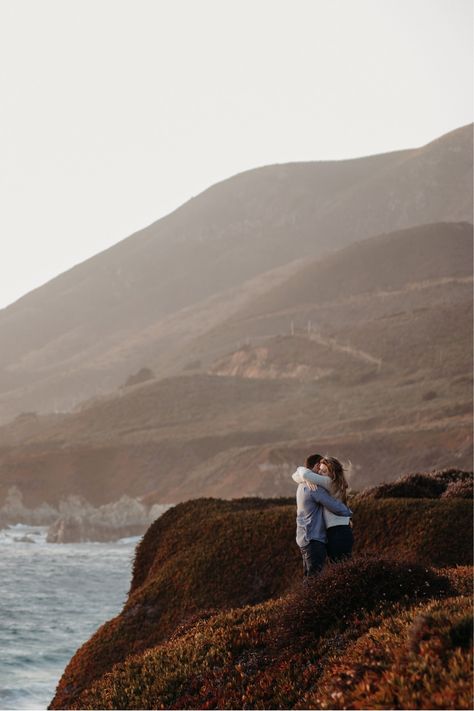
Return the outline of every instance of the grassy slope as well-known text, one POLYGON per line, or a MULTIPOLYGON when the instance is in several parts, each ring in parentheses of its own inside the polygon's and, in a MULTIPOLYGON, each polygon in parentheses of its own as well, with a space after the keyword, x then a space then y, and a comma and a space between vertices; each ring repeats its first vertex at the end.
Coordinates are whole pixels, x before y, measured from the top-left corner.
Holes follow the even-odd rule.
MULTIPOLYGON (((206 693, 212 696, 210 707, 232 704, 245 685, 255 694, 256 670, 263 670, 272 647, 300 624, 288 611, 288 596, 300 574, 301 564, 294 540, 294 506, 291 500, 267 501, 254 499, 226 501, 194 500, 171 509, 151 526, 137 550, 130 596, 121 614, 101 627, 71 660, 58 687, 52 708, 107 708, 105 697, 116 707, 161 708, 206 708, 206 693), (268 637, 282 615, 284 632, 268 637), (242 652, 251 670, 239 675, 242 652), (189 680, 196 663, 204 666, 193 683, 189 680), (224 681, 231 671, 232 689, 227 693, 224 681), (156 663, 162 670, 157 681, 156 663), (236 609, 216 617, 216 612, 236 609), (103 676, 112 670, 112 677, 103 676)), ((353 503, 357 549, 376 556, 395 556, 418 561, 385 563, 359 558, 349 566, 347 581, 340 571, 329 571, 327 586, 336 585, 334 593, 320 602, 326 611, 339 600, 327 628, 313 631, 307 648, 314 647, 315 638, 323 637, 327 656, 335 649, 341 614, 347 616, 372 614, 375 603, 385 599, 410 605, 419 602, 420 592, 428 590, 431 599, 440 585, 445 594, 455 594, 446 582, 439 583, 437 575, 419 564, 445 566, 471 564, 471 502, 457 499, 387 500, 362 499, 353 503), (415 568, 416 584, 409 582, 415 568), (352 603, 347 609, 347 590, 352 603), (381 594, 376 585, 386 585, 381 594)), ((282 694, 289 663, 281 649, 272 653, 259 702, 274 708, 298 703, 299 682, 288 697, 282 694)), ((298 664, 294 677, 305 675, 299 650, 292 664, 298 664)), ((342 640, 347 646, 374 622, 369 618, 355 636, 342 640)), ((381 620, 389 613, 390 607, 377 612, 381 620)), ((318 595, 327 589, 323 583, 318 595)), ((312 689, 307 678, 305 688, 312 689)))
POLYGON ((472 289, 468 281, 472 272, 472 227, 466 224, 439 224, 416 228, 367 240, 300 269, 296 276, 253 302, 253 306, 185 350, 186 358, 245 341, 246 334, 271 337, 217 360, 211 368, 220 376, 186 370, 187 375, 143 383, 87 404, 81 411, 61 416, 25 416, 0 429, 0 504, 12 483, 22 488, 27 505, 38 505, 45 499, 53 503, 69 493, 83 495, 97 505, 126 494, 133 496, 153 494, 162 502, 175 502, 197 496, 290 495, 289 468, 317 444, 358 465, 357 488, 390 479, 406 467, 427 468, 458 460, 459 466, 469 466, 472 441, 472 289), (281 468, 272 468, 276 449, 281 453, 281 468), (296 336, 288 336, 290 320, 294 321, 296 336), (310 319, 313 331, 309 339, 304 329, 310 319), (316 342, 315 335, 329 341, 316 342))
MULTIPOLYGON (((182 311, 230 288, 246 290, 245 281, 298 259, 318 255, 365 237, 423 223, 472 219, 472 126, 465 126, 422 148, 354 160, 277 165, 249 171, 215 185, 158 222, 57 277, 0 312, 0 417, 3 421, 23 410, 51 410, 56 404, 61 410, 98 392, 110 391, 145 363, 157 368, 163 376, 163 363, 167 360, 166 374, 176 373, 176 355, 189 350, 189 332, 196 332, 196 318, 182 321, 182 311)), ((233 305, 222 314, 222 321, 234 310, 233 305)))
POLYGON ((126 494, 137 497, 154 491, 159 502, 174 502, 198 496, 291 495, 290 469, 316 446, 351 461, 357 466, 355 489, 392 478, 401 470, 447 465, 456 458, 460 466, 469 467, 471 440, 470 391, 463 377, 428 380, 416 372, 402 378, 393 376, 351 384, 331 380, 301 383, 293 380, 278 381, 199 375, 157 382, 124 395, 121 399, 99 403, 88 410, 48 424, 15 423, 15 445, 6 443, 12 433, 6 433, 0 451, 0 501, 13 482, 23 490, 28 505, 37 505, 45 499, 53 503, 69 493, 81 494, 97 505, 126 494))

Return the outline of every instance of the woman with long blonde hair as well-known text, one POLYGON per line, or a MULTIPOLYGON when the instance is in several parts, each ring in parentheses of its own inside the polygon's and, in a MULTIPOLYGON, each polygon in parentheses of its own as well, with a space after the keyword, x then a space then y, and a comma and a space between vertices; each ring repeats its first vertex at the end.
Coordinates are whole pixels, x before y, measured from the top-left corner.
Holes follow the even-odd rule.
MULTIPOLYGON (((344 467, 338 459, 329 456, 311 455, 305 462, 306 466, 297 468, 292 477, 296 483, 303 483, 313 490, 319 485, 324 488, 336 499, 347 505, 347 493, 348 485, 345 475, 344 467)), ((338 562, 351 557, 354 540, 350 517, 339 516, 324 508, 324 519, 326 524, 327 542, 327 552, 329 559, 333 562, 338 562)))

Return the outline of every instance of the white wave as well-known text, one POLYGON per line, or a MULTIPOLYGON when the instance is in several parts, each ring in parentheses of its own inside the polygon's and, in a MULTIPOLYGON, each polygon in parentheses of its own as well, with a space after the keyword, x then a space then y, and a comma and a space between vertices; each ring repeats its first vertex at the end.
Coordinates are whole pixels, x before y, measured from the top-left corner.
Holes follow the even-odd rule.
POLYGON ((10 525, 5 528, 0 530, 0 545, 3 544, 9 545, 14 544, 34 544, 45 545, 48 527, 46 526, 31 526, 19 523, 10 525))
POLYGON ((116 542, 119 544, 127 545, 131 544, 135 545, 141 540, 142 536, 133 536, 129 537, 125 537, 117 540, 116 542))

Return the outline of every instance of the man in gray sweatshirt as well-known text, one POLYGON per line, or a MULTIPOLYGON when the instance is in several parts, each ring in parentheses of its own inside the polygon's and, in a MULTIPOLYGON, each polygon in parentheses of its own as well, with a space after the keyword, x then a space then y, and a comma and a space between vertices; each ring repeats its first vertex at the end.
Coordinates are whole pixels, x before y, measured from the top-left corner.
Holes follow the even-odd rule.
POLYGON ((304 483, 299 483, 296 494, 297 508, 296 525, 297 523, 296 540, 303 558, 304 576, 309 576, 319 573, 323 567, 326 557, 326 545, 327 541, 326 528, 323 513, 324 507, 335 514, 342 516, 352 516, 352 512, 345 504, 329 495, 323 488, 319 487, 313 491, 304 483))

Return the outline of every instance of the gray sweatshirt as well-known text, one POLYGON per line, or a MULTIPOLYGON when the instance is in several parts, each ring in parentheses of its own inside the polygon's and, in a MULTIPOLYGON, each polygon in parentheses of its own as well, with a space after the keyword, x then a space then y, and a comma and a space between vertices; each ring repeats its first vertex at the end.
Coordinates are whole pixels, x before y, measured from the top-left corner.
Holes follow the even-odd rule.
POLYGON ((352 516, 352 511, 341 502, 333 498, 322 487, 313 492, 306 484, 299 484, 296 492, 297 510, 296 525, 297 523, 296 539, 298 546, 302 547, 308 545, 311 540, 315 540, 325 543, 327 542, 326 527, 323 513, 324 507, 336 514, 343 516, 352 516))

